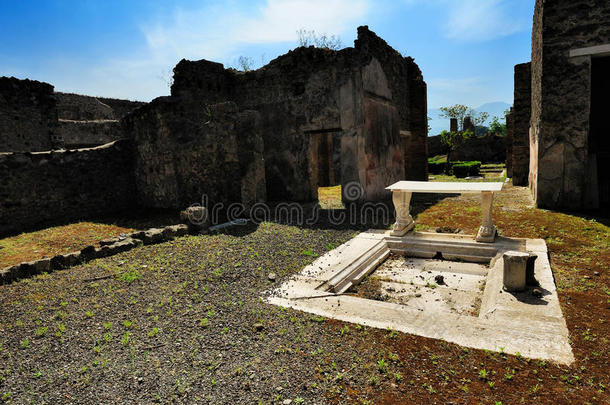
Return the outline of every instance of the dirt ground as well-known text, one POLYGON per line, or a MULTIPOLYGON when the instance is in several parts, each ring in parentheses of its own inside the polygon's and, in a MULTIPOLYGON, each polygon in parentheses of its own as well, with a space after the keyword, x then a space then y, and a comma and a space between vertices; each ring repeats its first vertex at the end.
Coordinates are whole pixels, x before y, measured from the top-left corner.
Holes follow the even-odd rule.
MULTIPOLYGON (((359 229, 321 224, 307 228, 273 223, 238 227, 219 234, 182 237, 170 242, 140 248, 63 271, 0 286, 0 400, 10 403, 214 403, 289 403, 488 404, 608 404, 610 289, 607 272, 610 267, 610 228, 600 220, 533 208, 525 189, 506 186, 496 200, 493 216, 502 235, 546 239, 576 362, 570 367, 498 353, 469 349, 437 340, 340 322, 266 304, 260 296, 323 254, 356 235, 359 229)), ((450 225, 473 235, 481 219, 477 198, 449 197, 436 202, 416 201, 418 230, 450 225)))

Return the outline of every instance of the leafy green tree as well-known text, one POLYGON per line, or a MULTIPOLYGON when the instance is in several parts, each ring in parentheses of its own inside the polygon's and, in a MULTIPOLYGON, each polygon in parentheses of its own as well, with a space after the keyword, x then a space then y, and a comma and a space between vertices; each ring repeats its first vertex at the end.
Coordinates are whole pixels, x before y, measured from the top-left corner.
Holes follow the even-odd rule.
POLYGON ((497 116, 494 116, 489 127, 489 132, 490 134, 494 134, 502 136, 506 136, 506 124, 501 122, 497 116))
POLYGON ((487 120, 490 115, 486 112, 477 112, 472 108, 465 105, 455 104, 456 105, 445 107, 440 107, 441 112, 439 116, 449 118, 456 118, 458 121, 458 125, 459 131, 463 131, 463 121, 466 116, 470 116, 475 126, 483 124, 487 120))
POLYGON ((460 144, 465 140, 473 136, 474 134, 471 130, 463 131, 447 131, 445 130, 440 133, 441 138, 441 142, 447 146, 448 148, 452 150, 460 144))

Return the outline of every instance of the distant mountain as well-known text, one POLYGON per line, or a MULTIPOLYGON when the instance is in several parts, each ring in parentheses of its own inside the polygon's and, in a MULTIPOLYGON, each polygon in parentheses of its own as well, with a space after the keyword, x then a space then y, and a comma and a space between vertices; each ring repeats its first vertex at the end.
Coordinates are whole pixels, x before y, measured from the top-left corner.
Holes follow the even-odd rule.
MULTIPOLYGON (((483 125, 488 125, 493 117, 496 116, 503 120, 505 110, 511 108, 510 104, 503 102, 488 102, 474 109, 478 112, 487 112, 489 115, 489 119, 483 125)), ((428 110, 428 115, 431 119, 429 122, 431 129, 428 136, 438 135, 442 130, 449 130, 449 119, 440 116, 441 110, 437 108, 428 110)))

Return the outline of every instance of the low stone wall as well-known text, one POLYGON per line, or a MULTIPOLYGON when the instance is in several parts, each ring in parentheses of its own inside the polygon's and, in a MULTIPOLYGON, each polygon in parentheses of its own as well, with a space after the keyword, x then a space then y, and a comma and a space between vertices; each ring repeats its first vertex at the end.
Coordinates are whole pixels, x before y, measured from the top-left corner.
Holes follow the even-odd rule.
POLYGON ((118 141, 95 148, 72 151, 57 151, 30 153, 0 153, 0 235, 23 231, 29 228, 71 220, 77 220, 93 216, 108 214, 129 208, 134 203, 135 183, 133 179, 132 153, 129 141, 118 141))
MULTIPOLYGON (((154 228, 100 241, 99 246, 89 245, 78 251, 57 255, 51 258, 46 257, 38 260, 20 263, 0 270, 0 284, 7 284, 16 280, 35 276, 35 275, 69 268, 92 260, 111 256, 128 251, 139 246, 165 242, 187 234, 189 230, 188 224, 179 224, 160 228, 154 228)), ((97 277, 89 281, 113 277, 114 273, 97 277)))

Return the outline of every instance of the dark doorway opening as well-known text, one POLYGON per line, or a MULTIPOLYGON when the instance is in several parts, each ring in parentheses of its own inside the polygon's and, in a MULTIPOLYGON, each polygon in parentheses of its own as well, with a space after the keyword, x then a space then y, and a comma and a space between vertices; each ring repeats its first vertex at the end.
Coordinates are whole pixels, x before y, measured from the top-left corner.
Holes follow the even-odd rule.
POLYGON ((312 193, 312 199, 318 199, 318 187, 332 187, 341 184, 340 174, 341 172, 340 149, 341 133, 333 132, 318 132, 310 134, 309 161, 309 168, 310 182, 312 193))
POLYGON ((597 182, 599 209, 606 210, 610 209, 610 100, 610 57, 592 58, 591 77, 591 110, 589 140, 589 162, 595 166, 593 171, 596 172, 597 179, 587 179, 590 181, 597 182))

